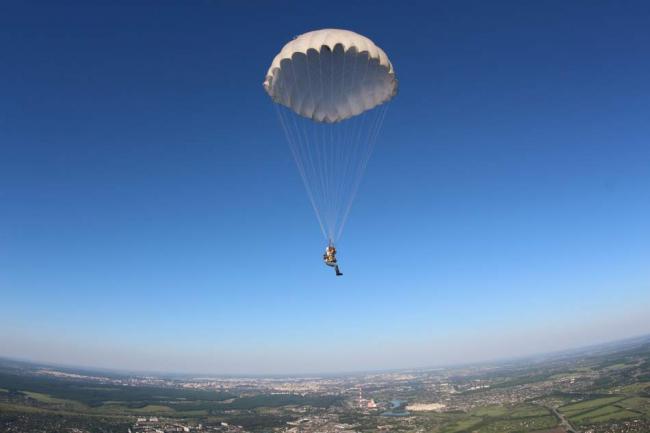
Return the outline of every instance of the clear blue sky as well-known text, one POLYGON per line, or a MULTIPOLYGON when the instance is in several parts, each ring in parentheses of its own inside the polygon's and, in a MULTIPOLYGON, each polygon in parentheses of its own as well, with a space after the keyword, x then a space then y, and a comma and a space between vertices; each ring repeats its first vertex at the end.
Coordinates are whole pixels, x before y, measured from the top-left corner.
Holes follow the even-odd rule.
POLYGON ((148 1, 37 2, 10 0, 0 4, 0 355, 117 368, 213 372, 310 372, 422 366, 534 353, 650 332, 650 28, 650 5, 645 1, 447 2, 300 2, 299 8, 287 2, 148 1), (375 40, 389 54, 401 82, 339 247, 345 275, 337 280, 321 263, 323 241, 271 104, 261 85, 272 56, 294 35, 324 27, 350 28, 375 40))

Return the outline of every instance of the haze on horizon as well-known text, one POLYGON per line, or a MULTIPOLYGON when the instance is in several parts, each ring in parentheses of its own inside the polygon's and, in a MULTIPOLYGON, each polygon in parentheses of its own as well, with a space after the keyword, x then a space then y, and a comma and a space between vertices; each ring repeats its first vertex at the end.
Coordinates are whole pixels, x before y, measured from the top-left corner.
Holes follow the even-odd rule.
POLYGON ((375 371, 446 367, 468 364, 506 361, 529 356, 543 356, 567 350, 571 351, 648 335, 650 331, 645 312, 640 310, 624 318, 608 319, 598 324, 573 323, 571 331, 558 327, 550 326, 543 329, 521 329, 515 332, 505 329, 495 329, 491 332, 455 338, 438 336, 424 341, 391 341, 378 338, 370 344, 355 346, 331 346, 319 347, 314 352, 306 353, 298 347, 287 347, 288 352, 297 354, 289 358, 276 352, 252 349, 239 351, 227 350, 212 351, 200 347, 186 348, 179 344, 169 348, 127 346, 114 342, 107 347, 90 341, 80 342, 67 341, 42 335, 36 336, 14 335, 0 339, 3 348, 3 356, 19 360, 55 364, 64 367, 94 368, 128 372, 150 373, 228 375, 279 375, 337 374, 375 371), (263 364, 258 363, 260 358, 266 359, 263 364))
POLYGON ((151 5, 146 2, 5 3, 0 8, 0 340, 0 356, 110 369, 225 374, 342 372, 424 367, 507 358, 574 348, 650 333, 650 121, 649 5, 645 2, 498 2, 422 2, 398 9, 391 3, 333 2, 325 11, 314 3, 246 5, 222 2, 187 3, 176 1, 151 5), (400 84, 338 250, 346 275, 336 280, 320 261, 324 244, 262 80, 275 53, 296 34, 324 27, 350 28, 373 39, 390 55, 400 84))

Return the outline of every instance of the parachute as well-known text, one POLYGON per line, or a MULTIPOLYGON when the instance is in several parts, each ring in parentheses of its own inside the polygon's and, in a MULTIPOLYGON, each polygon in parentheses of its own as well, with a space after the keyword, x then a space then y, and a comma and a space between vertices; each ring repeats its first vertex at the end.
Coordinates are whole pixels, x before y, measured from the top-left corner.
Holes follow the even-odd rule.
POLYGON ((286 44, 272 62, 264 82, 264 88, 275 103, 279 119, 324 236, 331 245, 340 238, 361 180, 386 114, 388 103, 397 93, 397 82, 392 65, 384 51, 367 38, 352 31, 336 29, 322 29, 303 34, 286 44))

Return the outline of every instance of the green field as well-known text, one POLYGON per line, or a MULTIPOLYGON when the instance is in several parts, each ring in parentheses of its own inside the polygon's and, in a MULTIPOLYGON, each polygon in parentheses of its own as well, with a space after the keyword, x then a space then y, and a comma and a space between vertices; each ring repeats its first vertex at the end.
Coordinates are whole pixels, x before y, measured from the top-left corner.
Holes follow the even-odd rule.
POLYGON ((624 394, 635 394, 640 393, 645 391, 650 393, 650 382, 641 382, 623 386, 614 387, 609 390, 611 393, 624 394))
POLYGON ((576 425, 595 424, 635 418, 645 417, 650 415, 650 399, 642 397, 635 397, 627 398, 619 396, 613 397, 599 398, 569 405, 560 408, 561 411, 566 414, 570 421, 576 425))
POLYGON ((443 433, 456 433, 477 432, 481 433, 524 432, 529 432, 553 428, 558 424, 557 420, 547 408, 531 404, 523 404, 512 406, 497 406, 493 405, 475 408, 463 416, 448 420, 438 432, 443 433))
POLYGON ((575 415, 569 417, 572 422, 580 425, 588 422, 593 419, 611 416, 623 410, 619 407, 611 405, 602 407, 575 415))
POLYGON ((460 419, 449 424, 440 430, 440 433, 459 433, 473 430, 473 427, 483 422, 483 418, 473 417, 468 417, 466 418, 460 419))
POLYGON ((510 418, 538 417, 552 415, 548 408, 535 405, 522 405, 514 407, 508 414, 510 418))
POLYGON ((559 411, 566 415, 570 417, 577 414, 600 408, 619 401, 625 397, 616 396, 614 397, 607 397, 584 401, 563 406, 559 408, 559 411))
POLYGON ((587 419, 590 423, 601 423, 617 421, 621 420, 638 418, 640 414, 633 412, 624 410, 620 410, 620 411, 612 413, 598 417, 587 419))
POLYGON ((551 416, 540 416, 542 417, 521 418, 517 418, 498 420, 490 422, 482 426, 478 430, 479 433, 488 433, 519 432, 526 432, 545 429, 549 429, 557 425, 557 421, 555 417, 551 416))
POLYGON ((35 392, 24 391, 21 393, 32 399, 45 404, 54 409, 57 408, 63 409, 71 411, 77 411, 81 412, 90 409, 87 405, 73 400, 58 398, 53 397, 49 395, 35 392))
MULTIPOLYGON (((560 411, 565 414, 570 421, 576 425, 580 426, 588 424, 596 424, 636 418, 650 417, 650 398, 633 396, 634 397, 615 396, 594 399, 566 405, 559 408, 560 411)), ((625 387, 625 390, 631 393, 636 392, 645 388, 646 384, 636 384, 625 387)))
POLYGON ((509 413, 508 407, 500 406, 484 406, 486 407, 481 407, 473 409, 469 414, 481 417, 485 416, 490 417, 494 417, 503 416, 509 413))
POLYGON ((642 414, 647 417, 650 417, 650 398, 644 397, 631 397, 620 402, 616 405, 628 410, 638 412, 642 414))

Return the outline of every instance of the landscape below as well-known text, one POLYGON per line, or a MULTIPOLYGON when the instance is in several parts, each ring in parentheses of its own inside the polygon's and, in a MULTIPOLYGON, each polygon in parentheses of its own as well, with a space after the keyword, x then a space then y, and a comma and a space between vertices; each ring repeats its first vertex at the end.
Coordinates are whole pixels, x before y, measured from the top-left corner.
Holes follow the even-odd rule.
POLYGON ((475 433, 523 432, 548 433, 576 432, 589 433, 650 432, 650 336, 576 351, 508 362, 432 369, 367 373, 336 376, 323 375, 307 377, 226 377, 144 376, 87 371, 0 359, 0 431, 5 432, 195 432, 250 433, 475 433))

